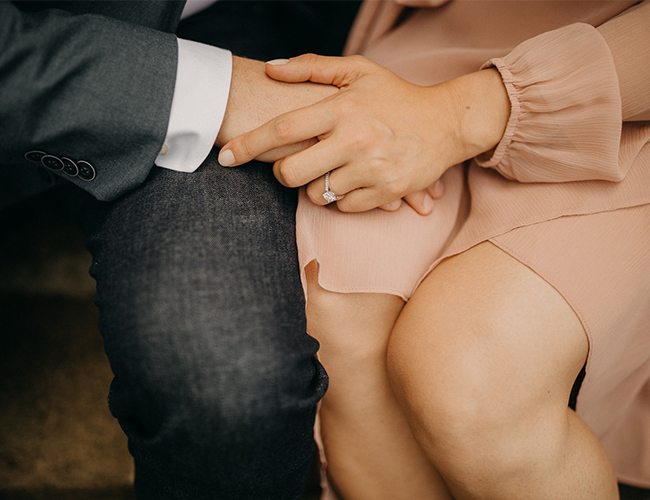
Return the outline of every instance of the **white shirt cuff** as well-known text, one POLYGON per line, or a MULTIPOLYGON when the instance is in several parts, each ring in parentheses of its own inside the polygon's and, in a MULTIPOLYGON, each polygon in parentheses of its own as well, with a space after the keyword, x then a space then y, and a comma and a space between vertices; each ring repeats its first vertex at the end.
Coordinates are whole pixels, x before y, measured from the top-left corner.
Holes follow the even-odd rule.
POLYGON ((178 38, 178 65, 175 88, 166 138, 160 153, 155 162, 157 166, 184 172, 194 172, 210 153, 220 129, 228 100, 232 70, 232 55, 228 50, 178 38))

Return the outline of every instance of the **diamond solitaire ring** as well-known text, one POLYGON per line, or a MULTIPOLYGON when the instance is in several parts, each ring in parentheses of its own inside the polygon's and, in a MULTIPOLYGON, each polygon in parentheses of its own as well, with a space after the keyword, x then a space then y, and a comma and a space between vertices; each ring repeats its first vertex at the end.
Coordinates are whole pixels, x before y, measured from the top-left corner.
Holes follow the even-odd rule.
POLYGON ((329 203, 343 199, 346 195, 338 195, 332 190, 330 186, 329 179, 331 171, 325 174, 325 191, 322 195, 325 200, 329 203))

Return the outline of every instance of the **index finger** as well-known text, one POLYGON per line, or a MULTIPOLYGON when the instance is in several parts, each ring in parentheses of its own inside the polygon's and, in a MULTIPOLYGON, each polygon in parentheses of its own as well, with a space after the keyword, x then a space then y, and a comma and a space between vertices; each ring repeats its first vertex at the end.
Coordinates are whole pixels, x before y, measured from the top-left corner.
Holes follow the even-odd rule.
POLYGON ((252 160, 262 154, 282 146, 286 146, 319 136, 331 130, 336 122, 334 115, 328 112, 324 103, 318 103, 286 113, 271 120, 265 124, 234 139, 224 145, 218 157, 220 165, 228 167, 240 165, 252 160))

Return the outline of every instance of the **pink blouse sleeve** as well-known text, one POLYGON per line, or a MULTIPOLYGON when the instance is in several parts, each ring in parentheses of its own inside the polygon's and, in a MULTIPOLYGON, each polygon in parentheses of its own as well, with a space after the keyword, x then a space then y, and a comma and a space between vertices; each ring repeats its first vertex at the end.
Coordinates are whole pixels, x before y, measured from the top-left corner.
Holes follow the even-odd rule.
POLYGON ((646 1, 629 9, 619 16, 596 28, 605 39, 612 53, 618 77, 622 102, 623 121, 642 121, 650 120, 650 1, 646 1))
POLYGON ((506 56, 488 61, 483 67, 495 66, 501 74, 511 102, 511 114, 504 136, 492 154, 476 158, 480 166, 495 169, 507 178, 523 182, 563 182, 600 179, 610 181, 622 181, 629 168, 629 162, 619 162, 623 118, 644 119, 650 108, 650 99, 648 81, 650 72, 646 64, 640 68, 636 65, 650 58, 650 30, 648 26, 648 3, 626 12, 597 29, 587 24, 575 24, 542 34, 522 43, 506 56), (631 35, 629 23, 637 24, 638 37, 631 35), (627 82, 619 87, 618 71, 622 71, 621 80, 627 82))

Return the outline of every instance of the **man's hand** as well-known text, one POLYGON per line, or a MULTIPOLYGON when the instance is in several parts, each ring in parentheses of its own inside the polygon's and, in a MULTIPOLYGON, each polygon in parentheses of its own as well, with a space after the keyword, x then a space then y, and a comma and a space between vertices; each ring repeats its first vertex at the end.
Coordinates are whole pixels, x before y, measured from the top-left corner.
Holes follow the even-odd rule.
MULTIPOLYGON (((215 143, 216 146, 220 146, 284 113, 310 105, 339 92, 338 87, 308 82, 302 83, 285 83, 274 80, 267 76, 264 62, 233 56, 233 71, 230 92, 224 120, 215 143)), ((260 155, 257 160, 272 162, 313 145, 318 140, 310 139, 299 143, 278 148, 260 155)))

